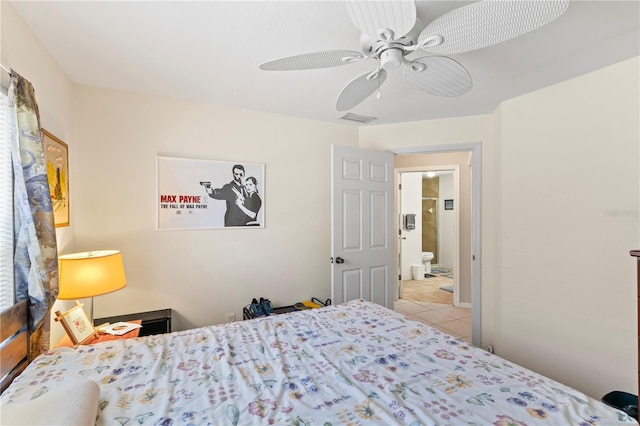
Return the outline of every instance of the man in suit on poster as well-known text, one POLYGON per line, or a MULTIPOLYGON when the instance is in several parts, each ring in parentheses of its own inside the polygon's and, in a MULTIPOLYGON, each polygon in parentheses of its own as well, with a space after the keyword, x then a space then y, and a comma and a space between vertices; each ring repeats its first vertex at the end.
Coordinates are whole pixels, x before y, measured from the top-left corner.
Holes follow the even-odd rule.
POLYGON ((225 185, 221 188, 215 189, 211 188, 210 183, 206 182, 201 183, 205 186, 207 194, 212 198, 226 201, 226 210, 224 218, 224 223, 225 227, 246 226, 246 215, 237 205, 236 200, 240 200, 242 204, 248 195, 244 186, 244 181, 245 171, 244 166, 237 164, 232 167, 233 180, 225 185))

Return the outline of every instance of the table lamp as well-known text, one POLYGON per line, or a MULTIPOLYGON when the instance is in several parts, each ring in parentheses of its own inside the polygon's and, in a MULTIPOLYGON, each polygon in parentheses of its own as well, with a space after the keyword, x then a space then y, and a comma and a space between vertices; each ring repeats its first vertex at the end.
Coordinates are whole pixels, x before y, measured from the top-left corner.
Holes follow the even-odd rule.
POLYGON ((67 300, 91 298, 91 322, 93 325, 93 297, 113 292, 126 287, 126 278, 121 253, 117 250, 100 250, 58 256, 59 264, 59 290, 58 299, 67 300))

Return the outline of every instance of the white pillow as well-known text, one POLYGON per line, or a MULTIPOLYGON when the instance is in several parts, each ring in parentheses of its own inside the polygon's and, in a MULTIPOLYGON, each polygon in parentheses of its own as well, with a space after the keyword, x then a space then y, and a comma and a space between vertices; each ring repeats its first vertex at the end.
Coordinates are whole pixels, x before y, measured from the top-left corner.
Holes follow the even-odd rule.
POLYGON ((51 389, 46 393, 29 401, 3 404, 0 410, 0 424, 8 426, 76 426, 95 425, 100 392, 99 386, 94 381, 78 378, 51 389))

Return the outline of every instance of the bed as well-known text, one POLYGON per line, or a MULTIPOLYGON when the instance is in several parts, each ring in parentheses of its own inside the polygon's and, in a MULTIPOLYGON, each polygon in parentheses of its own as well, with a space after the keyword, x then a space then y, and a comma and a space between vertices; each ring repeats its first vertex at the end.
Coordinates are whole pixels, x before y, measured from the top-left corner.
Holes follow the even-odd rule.
POLYGON ((67 403, 75 395, 74 407, 89 408, 81 413, 87 423, 102 425, 341 425, 345 424, 418 425, 448 424, 505 425, 553 424, 558 425, 607 425, 636 423, 629 416, 577 391, 376 304, 359 299, 344 304, 159 335, 112 341, 74 348, 59 348, 40 355, 19 375, 1 396, 2 411, 21 419, 19 411, 44 415, 42 410, 61 411, 54 399, 34 410, 33 406, 42 398, 62 399, 67 403))

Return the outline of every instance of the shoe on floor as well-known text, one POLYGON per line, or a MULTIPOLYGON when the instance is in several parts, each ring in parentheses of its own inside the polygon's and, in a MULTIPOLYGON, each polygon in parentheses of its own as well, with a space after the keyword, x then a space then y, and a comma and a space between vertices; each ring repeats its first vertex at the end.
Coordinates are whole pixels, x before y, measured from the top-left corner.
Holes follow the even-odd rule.
POLYGON ((273 308, 269 299, 265 299, 261 297, 260 300, 260 305, 262 309, 266 315, 272 315, 275 313, 273 308))
POLYGON ((255 318, 267 315, 262 306, 254 297, 250 305, 250 311, 253 317, 255 318))
POLYGON ((303 303, 302 302, 298 302, 294 304, 294 307, 298 310, 304 310, 311 309, 311 308, 307 306, 303 303))

